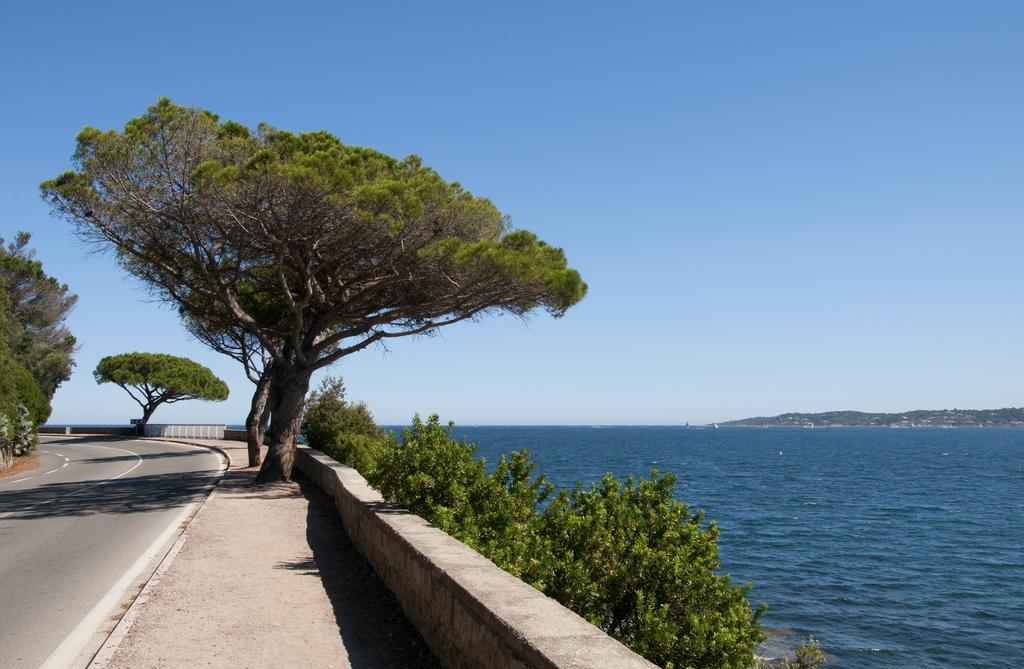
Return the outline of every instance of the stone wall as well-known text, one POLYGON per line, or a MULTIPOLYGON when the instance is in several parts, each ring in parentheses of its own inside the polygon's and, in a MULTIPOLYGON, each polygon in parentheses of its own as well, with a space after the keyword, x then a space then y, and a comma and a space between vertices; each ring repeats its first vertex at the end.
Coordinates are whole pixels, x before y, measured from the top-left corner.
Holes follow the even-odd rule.
POLYGON ((655 666, 551 598, 504 571, 472 549, 409 512, 387 504, 356 470, 341 464, 314 449, 298 445, 295 466, 332 497, 350 538, 396 597, 406 615, 445 666, 454 668, 523 669, 543 668, 548 669, 649 669, 655 666))
POLYGON ((131 436, 136 435, 136 429, 134 426, 130 427, 104 427, 82 426, 70 426, 68 434, 85 434, 108 435, 131 436))
POLYGON ((36 429, 38 434, 47 434, 52 435, 56 434, 63 435, 71 435, 71 428, 66 426, 40 426, 36 429))

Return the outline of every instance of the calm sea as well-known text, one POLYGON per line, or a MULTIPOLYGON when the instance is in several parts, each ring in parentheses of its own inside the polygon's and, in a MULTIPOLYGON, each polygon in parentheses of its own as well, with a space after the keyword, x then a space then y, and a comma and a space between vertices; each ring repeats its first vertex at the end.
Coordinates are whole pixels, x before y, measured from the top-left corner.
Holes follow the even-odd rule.
POLYGON ((653 467, 679 475, 678 497, 719 522, 722 570, 740 581, 753 581, 752 602, 769 604, 763 623, 772 633, 766 655, 790 649, 797 639, 813 633, 833 658, 832 666, 852 669, 871 667, 961 668, 1024 667, 1024 430, 1005 429, 759 428, 589 427, 456 427, 456 433, 479 445, 479 453, 492 463, 499 453, 524 448, 532 450, 540 470, 558 487, 599 479, 607 470, 622 476, 648 473, 653 467))

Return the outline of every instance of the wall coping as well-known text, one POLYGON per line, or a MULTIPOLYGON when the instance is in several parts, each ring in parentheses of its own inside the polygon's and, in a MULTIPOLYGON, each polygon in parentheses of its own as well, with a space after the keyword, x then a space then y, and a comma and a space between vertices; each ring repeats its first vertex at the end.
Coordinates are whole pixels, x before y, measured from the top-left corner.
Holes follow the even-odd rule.
POLYGON ((338 509, 354 543, 388 585, 429 646, 449 666, 493 666, 558 668, 651 669, 654 665, 561 604, 503 570, 481 554, 412 513, 389 503, 355 470, 308 446, 296 445, 296 466, 336 500, 338 509), (451 648, 462 641, 456 622, 438 625, 424 619, 424 600, 437 600, 439 587, 458 602, 484 630, 484 636, 473 643, 487 649, 488 655, 473 659, 479 648, 451 648), (426 571, 432 582, 425 584, 423 578, 396 578, 387 572, 396 568, 394 564, 382 564, 384 557, 365 542, 373 540, 374 532, 351 532, 360 519, 350 517, 357 512, 390 537, 404 557, 415 562, 413 569, 426 571))

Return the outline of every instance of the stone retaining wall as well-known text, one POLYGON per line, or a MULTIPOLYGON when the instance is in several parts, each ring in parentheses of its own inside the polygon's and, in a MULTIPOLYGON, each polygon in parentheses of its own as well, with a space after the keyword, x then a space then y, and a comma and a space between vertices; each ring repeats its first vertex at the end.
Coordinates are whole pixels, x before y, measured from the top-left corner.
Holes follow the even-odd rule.
POLYGON ((66 426, 61 427, 45 426, 40 426, 36 429, 38 434, 48 434, 71 435, 71 428, 66 426))
POLYGON ((318 451, 299 444, 294 465, 332 497, 350 538, 396 597, 406 615, 445 666, 454 668, 523 669, 650 669, 655 666, 551 598, 495 566, 483 556, 412 513, 387 504, 356 470, 341 464, 318 451))
POLYGON ((101 427, 79 426, 71 426, 65 434, 86 434, 109 435, 132 436, 136 434, 136 427, 101 427))

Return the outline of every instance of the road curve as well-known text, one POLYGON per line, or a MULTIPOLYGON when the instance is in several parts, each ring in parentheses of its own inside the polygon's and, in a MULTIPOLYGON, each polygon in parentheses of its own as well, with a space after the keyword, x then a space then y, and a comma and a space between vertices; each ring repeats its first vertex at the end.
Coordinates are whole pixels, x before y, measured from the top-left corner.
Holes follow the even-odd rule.
POLYGON ((221 458, 209 450, 164 442, 88 437, 42 438, 39 448, 40 466, 36 470, 0 480, 0 669, 86 666, 126 606, 149 577, 178 534, 183 521, 190 517, 222 474, 221 458))

